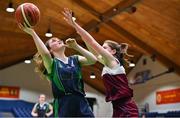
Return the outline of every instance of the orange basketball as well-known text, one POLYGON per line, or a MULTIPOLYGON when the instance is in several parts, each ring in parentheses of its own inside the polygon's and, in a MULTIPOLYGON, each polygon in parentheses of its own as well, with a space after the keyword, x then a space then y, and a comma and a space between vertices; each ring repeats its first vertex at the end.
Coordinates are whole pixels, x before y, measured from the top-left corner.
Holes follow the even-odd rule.
POLYGON ((29 27, 35 26, 39 21, 40 19, 40 12, 38 8, 38 7, 31 3, 25 3, 20 5, 19 5, 15 12, 15 16, 17 23, 24 24, 24 23, 29 27))

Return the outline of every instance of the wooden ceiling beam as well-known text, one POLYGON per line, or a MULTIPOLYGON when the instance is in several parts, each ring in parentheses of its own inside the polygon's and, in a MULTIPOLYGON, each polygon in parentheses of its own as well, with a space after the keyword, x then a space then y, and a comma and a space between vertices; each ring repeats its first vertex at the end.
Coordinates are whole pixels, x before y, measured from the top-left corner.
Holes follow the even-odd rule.
MULTIPOLYGON (((93 9, 87 4, 81 0, 75 0, 75 2, 83 8, 90 12, 92 14, 97 17, 98 21, 94 20, 92 20, 83 26, 84 29, 89 32, 94 30, 100 25, 103 23, 108 22, 110 20, 111 20, 112 17, 118 14, 126 9, 127 9, 132 6, 139 1, 141 0, 125 0, 121 2, 120 3, 113 7, 109 10, 103 14, 101 14, 97 12, 93 9), (112 10, 116 8, 117 9, 116 11, 112 10)), ((73 37, 77 39, 80 38, 78 34, 75 32, 74 32, 68 36, 61 38, 64 40, 68 38, 73 37)), ((82 42, 83 41, 79 42, 82 43, 82 42)))
MULTIPOLYGON (((12 35, 13 36, 16 36, 14 37, 13 37, 14 39, 23 38, 24 38, 25 41, 26 39, 31 38, 33 40, 31 36, 23 31, 21 32, 15 32, 11 31, 13 32, 8 31, 0 30, 0 39, 4 37, 8 39, 9 41, 10 37, 12 40, 12 35)), ((36 32, 40 38, 44 41, 46 41, 48 38, 43 35, 42 35, 37 32, 36 32)))
MULTIPOLYGON (((97 22, 96 20, 91 20, 91 21, 84 25, 83 28, 87 31, 91 31, 95 29, 96 27, 94 26, 96 26, 101 22, 97 22)), ((76 38, 77 39, 81 37, 77 34, 76 30, 75 32, 74 32, 71 34, 65 37, 62 37, 62 40, 64 40, 68 38, 76 38)))
POLYGON ((97 17, 99 17, 103 14, 97 13, 99 12, 95 10, 90 6, 84 2, 82 1, 84 0, 74 0, 72 1, 78 4, 78 5, 86 10, 92 14, 97 17))
MULTIPOLYGON (((88 23, 83 26, 83 27, 85 30, 90 32, 91 31, 95 29, 97 29, 95 28, 99 26, 99 25, 108 21, 114 16, 118 14, 126 9, 130 7, 139 1, 141 0, 125 0, 121 2, 115 6, 113 7, 109 10, 103 14, 101 14, 96 11, 87 4, 81 0, 74 0, 74 2, 75 2, 80 6, 91 13, 92 14, 98 18, 96 19, 100 19, 98 20, 100 21, 92 20, 88 23), (116 11, 112 10, 116 8, 117 9, 116 11)), ((75 32, 73 32, 73 33, 66 37, 61 38, 64 39, 66 39, 70 37, 76 37, 76 38, 80 36, 75 32)))
MULTIPOLYGON (((0 65, 0 70, 8 67, 19 63, 24 61, 26 59, 31 59, 35 53, 36 51, 35 46, 33 42, 33 40, 31 36, 27 34, 22 32, 23 33, 19 32, 9 32, 1 30, 0 31, 0 39, 2 44, 1 46, 2 50, 1 48, 0 53, 1 58, 0 59, 1 60, 0 62, 4 61, 2 60, 1 59, 3 59, 5 57, 9 57, 13 58, 11 61, 12 62, 8 62, 0 65), (19 53, 22 53, 18 56, 21 58, 14 59, 14 56, 15 55, 19 53), (12 50, 10 53, 9 51, 7 52, 6 48, 2 48, 5 47, 12 49, 12 50), (19 46, 15 44, 20 43, 19 47, 16 46, 19 46), (24 49, 24 52, 21 50, 24 49), (16 37, 11 37, 14 36, 16 37), (35 48, 30 48, 33 47, 35 48), (24 57, 22 56, 25 55, 24 57)), ((44 39, 46 39, 46 37, 44 36, 39 36, 42 37, 44 39)), ((42 40, 44 41, 46 40, 42 40)))
POLYGON ((150 55, 155 54, 160 61, 166 66, 169 67, 173 67, 178 74, 180 74, 180 66, 176 64, 169 59, 165 56, 158 52, 158 51, 147 44, 141 41, 142 40, 138 38, 129 32, 124 29, 113 22, 112 21, 108 21, 107 24, 113 28, 115 30, 122 35, 126 37, 132 42, 136 45, 143 50, 144 50, 147 52, 145 53, 150 55))
POLYGON ((116 5, 104 13, 102 14, 95 10, 87 4, 81 0, 74 0, 75 2, 83 8, 88 11, 99 19, 99 21, 103 21, 101 23, 103 22, 104 23, 110 20, 110 19, 123 11, 124 11, 129 8, 136 4, 136 3, 140 1, 141 0, 124 0, 120 2, 116 5))
MULTIPOLYGON (((179 75, 180 73, 180 67, 169 59, 163 55, 159 53, 159 52, 148 45, 140 40, 140 39, 130 33, 124 29, 113 22, 111 21, 112 17, 113 17, 135 4, 141 0, 123 0, 125 1, 121 2, 103 14, 102 14, 101 18, 98 18, 102 21, 101 22, 95 21, 98 22, 94 24, 98 24, 93 26, 94 25, 88 26, 90 31, 91 28, 91 30, 103 23, 107 23, 106 24, 111 27, 117 32, 121 35, 123 35, 132 42, 136 45, 141 49, 145 51, 145 52, 149 54, 153 54, 158 55, 159 60, 164 64, 169 67, 171 67, 171 66, 175 68, 176 72, 178 72, 179 75), (115 11, 112 9, 116 9, 115 11)), ((89 6, 84 3, 79 4, 85 9, 93 9, 86 6, 89 6)), ((93 10, 89 10, 90 13, 97 17, 98 17, 96 13, 95 15, 94 12, 90 12, 93 10)), ((87 28, 86 30, 88 31, 87 28)))
POLYGON ((124 0, 118 4, 107 11, 102 15, 102 19, 104 22, 104 23, 110 20, 111 20, 111 18, 117 15, 122 12, 127 10, 128 8, 132 8, 131 7, 141 1, 139 0, 124 0))
MULTIPOLYGON (((111 18, 115 16, 121 12, 126 10, 127 9, 131 7, 135 4, 141 0, 126 0, 119 2, 120 3, 116 5, 104 13, 102 14, 99 13, 92 8, 86 3, 81 0, 75 0, 75 2, 83 8, 88 11, 95 16, 98 20, 99 21, 95 20, 92 20, 88 23, 83 26, 84 29, 89 32, 94 30, 98 27, 103 23, 105 23, 109 21, 110 19, 111 21, 111 18), (114 10, 115 9, 117 10, 114 10)), ((68 37, 64 37, 67 38, 72 37, 76 37, 76 38, 80 36, 75 32, 73 33, 68 37)))
POLYGON ((8 67, 22 62, 27 59, 31 59, 33 57, 34 53, 33 51, 32 54, 31 52, 28 56, 24 57, 21 57, 17 59, 13 59, 15 60, 9 62, 5 64, 0 64, 0 70, 4 69, 8 67))

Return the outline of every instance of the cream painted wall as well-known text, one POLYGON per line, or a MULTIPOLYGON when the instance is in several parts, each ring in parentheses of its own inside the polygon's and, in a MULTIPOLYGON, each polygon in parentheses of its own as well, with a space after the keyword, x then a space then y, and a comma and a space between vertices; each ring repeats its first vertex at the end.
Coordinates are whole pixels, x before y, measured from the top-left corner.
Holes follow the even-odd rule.
MULTIPOLYGON (((180 88, 180 76, 175 73, 170 73, 158 77, 148 81, 146 83, 134 85, 132 87, 134 91, 134 98, 138 105, 140 106, 146 104, 144 103, 149 103, 149 107, 151 112, 155 111, 160 112, 165 112, 175 110, 180 110, 180 103, 169 104, 157 105, 156 102, 156 92, 158 91, 167 90, 171 89, 180 88)), ((157 61, 153 62, 149 57, 145 56, 143 56, 136 65, 130 73, 129 72, 128 78, 131 79, 135 76, 136 73, 141 71, 143 70, 150 69, 152 74, 152 75, 156 75, 167 70, 167 68, 157 61), (147 60, 147 64, 145 65, 142 64, 142 61, 145 57, 147 60)))
POLYGON ((112 106, 110 102, 106 103, 108 102, 105 102, 105 96, 102 94, 98 92, 98 91, 86 84, 85 85, 86 97, 91 97, 89 98, 93 97, 96 98, 97 102, 94 106, 93 109, 94 107, 94 113, 96 117, 111 117, 112 115, 112 106))
POLYGON ((50 97, 51 96, 52 96, 51 92, 51 88, 47 80, 43 80, 39 78, 35 72, 34 71, 33 72, 34 68, 33 64, 29 64, 21 63, 16 65, 15 65, 8 68, 4 69, 0 71, 0 85, 11 86, 15 86, 20 87, 20 99, 26 100, 30 102, 32 102, 37 101, 38 95, 41 93, 45 93, 49 101, 50 97))
MULTIPOLYGON (((47 101, 51 102, 53 101, 51 92, 51 88, 49 83, 47 80, 43 80, 39 78, 37 74, 32 70, 34 70, 34 66, 33 64, 29 64, 22 63, 18 64, 2 70, 0 72, 0 85, 7 86, 15 86, 20 87, 20 99, 25 100, 31 102, 37 102, 39 95, 39 94, 43 93, 46 94, 47 98, 47 101)), ((106 103, 105 100, 105 96, 86 84, 85 85, 86 97, 92 97, 96 98, 97 102, 94 106, 94 113, 96 117, 111 117, 112 113, 112 110, 111 103, 106 103)))

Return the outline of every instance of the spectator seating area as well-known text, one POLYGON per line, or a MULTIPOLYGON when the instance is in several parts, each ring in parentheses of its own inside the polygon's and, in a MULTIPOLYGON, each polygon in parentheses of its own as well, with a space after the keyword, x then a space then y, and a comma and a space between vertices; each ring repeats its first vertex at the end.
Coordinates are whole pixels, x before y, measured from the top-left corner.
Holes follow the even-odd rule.
MULTIPOLYGON (((0 118, 3 117, 1 113, 2 112, 11 112, 14 116, 15 117, 32 117, 31 115, 31 111, 35 103, 32 103, 21 100, 0 100, 0 118)), ((149 112, 144 114, 146 117, 180 117, 180 111, 168 111, 170 112, 163 113, 153 112, 149 112)), ((143 114, 141 114, 140 115, 141 118, 143 114)))
MULTIPOLYGON (((151 112, 150 112, 143 114, 147 117, 180 117, 180 111, 169 111, 165 113, 151 112)), ((141 113, 140 118, 142 115, 141 113)))
POLYGON ((12 114, 16 117, 32 117, 31 115, 31 111, 34 105, 34 103, 27 102, 22 100, 0 100, 0 112, 9 112, 14 113, 12 114))

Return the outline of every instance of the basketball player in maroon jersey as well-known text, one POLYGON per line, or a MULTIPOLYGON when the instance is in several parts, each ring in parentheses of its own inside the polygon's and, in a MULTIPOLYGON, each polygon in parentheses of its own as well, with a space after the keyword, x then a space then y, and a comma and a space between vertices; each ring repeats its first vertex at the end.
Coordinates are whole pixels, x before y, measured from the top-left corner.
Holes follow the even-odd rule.
POLYGON ((113 110, 113 117, 138 117, 138 109, 135 103, 132 99, 133 95, 133 90, 128 86, 128 82, 123 64, 123 55, 127 53, 128 45, 123 43, 119 44, 116 42, 108 40, 106 40, 102 46, 99 44, 97 42, 91 35, 76 23, 72 16, 72 11, 68 10, 70 9, 65 8, 63 14, 64 14, 64 18, 68 24, 69 24, 73 27, 74 27, 77 32, 82 38, 86 44, 89 50, 97 57, 98 61, 104 65, 104 67, 102 71, 102 77, 104 84, 106 88, 106 100, 107 102, 111 101, 112 102, 113 110))

